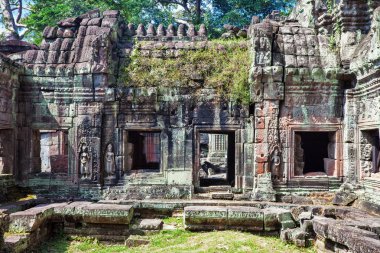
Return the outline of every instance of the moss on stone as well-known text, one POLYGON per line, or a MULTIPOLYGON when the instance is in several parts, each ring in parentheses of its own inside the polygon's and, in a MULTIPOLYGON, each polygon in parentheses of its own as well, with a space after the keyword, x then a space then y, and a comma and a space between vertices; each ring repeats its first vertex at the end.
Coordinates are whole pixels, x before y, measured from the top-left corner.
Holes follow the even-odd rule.
POLYGON ((139 49, 139 45, 136 45, 128 65, 125 69, 124 76, 125 84, 130 87, 191 87, 196 90, 203 87, 215 89, 223 97, 238 102, 249 103, 249 85, 248 80, 250 61, 248 48, 246 40, 236 40, 230 41, 216 40, 207 42, 207 46, 202 49, 183 49, 177 51, 177 57, 169 58, 146 57, 141 54, 139 49))

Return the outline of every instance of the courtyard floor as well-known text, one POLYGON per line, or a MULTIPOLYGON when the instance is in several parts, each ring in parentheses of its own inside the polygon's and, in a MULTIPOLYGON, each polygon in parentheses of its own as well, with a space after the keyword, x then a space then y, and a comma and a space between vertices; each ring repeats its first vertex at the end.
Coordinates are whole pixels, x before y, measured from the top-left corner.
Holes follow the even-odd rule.
POLYGON ((114 245, 104 244, 90 238, 59 236, 43 244, 38 252, 50 253, 77 252, 105 253, 116 252, 139 252, 144 253, 163 252, 167 253, 178 252, 229 252, 233 253, 242 252, 275 253, 306 252, 317 252, 312 248, 297 248, 296 246, 284 243, 280 239, 273 236, 262 236, 249 233, 234 231, 193 232, 186 231, 183 227, 181 218, 166 218, 164 222, 166 229, 157 234, 141 237, 141 239, 150 240, 149 244, 131 248, 121 245, 114 245))

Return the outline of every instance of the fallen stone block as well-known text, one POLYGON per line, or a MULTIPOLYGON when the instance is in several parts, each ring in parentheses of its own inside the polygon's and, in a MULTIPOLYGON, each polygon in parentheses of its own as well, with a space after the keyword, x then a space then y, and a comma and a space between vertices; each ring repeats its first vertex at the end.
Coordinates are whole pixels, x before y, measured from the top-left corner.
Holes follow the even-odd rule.
POLYGON ((357 221, 349 221, 335 220, 330 218, 320 217, 314 217, 313 222, 313 227, 316 234, 318 238, 323 238, 328 241, 334 243, 339 246, 345 247, 351 252, 376 252, 380 247, 380 242, 378 234, 353 226, 361 223, 357 221))
POLYGON ((228 207, 227 213, 228 227, 228 228, 232 228, 240 230, 255 231, 263 231, 264 229, 264 215, 262 210, 257 208, 251 207, 246 207, 240 206, 238 207, 228 207))
POLYGON ((136 235, 147 235, 156 233, 163 229, 163 221, 159 219, 144 219, 142 220, 138 220, 133 223, 135 224, 131 224, 130 228, 131 234, 136 235))
POLYGON ((309 245, 309 234, 303 231, 303 230, 299 228, 295 228, 293 229, 286 229, 281 231, 280 235, 280 239, 285 242, 290 242, 294 244, 298 247, 308 247, 309 245))
POLYGON ((353 242, 355 238, 361 237, 367 237, 375 239, 379 239, 377 234, 376 234, 372 232, 361 229, 355 227, 345 226, 338 223, 334 224, 336 225, 329 225, 327 229, 327 233, 328 237, 327 238, 333 241, 347 246, 351 248, 350 246, 353 242))
POLYGON ((333 202, 334 205, 343 206, 347 206, 353 203, 358 197, 355 193, 347 192, 337 192, 334 197, 333 202))
POLYGON ((184 208, 184 220, 185 228, 189 230, 221 230, 226 229, 227 223, 228 212, 227 207, 211 206, 189 206, 184 208))
POLYGON ((45 204, 34 207, 23 211, 10 214, 10 218, 9 231, 13 233, 22 233, 31 232, 37 229, 49 218, 53 217, 54 213, 54 208, 66 205, 65 203, 58 203, 56 204, 45 204))
POLYGON ((279 231, 281 228, 281 224, 278 219, 278 212, 277 208, 265 208, 267 209, 263 209, 264 223, 264 231, 268 232, 273 231, 279 231))
POLYGON ((301 225, 301 227, 302 231, 306 232, 310 234, 314 234, 313 225, 313 221, 311 220, 304 220, 301 225))
POLYGON ((26 252, 28 247, 28 234, 11 234, 4 237, 4 252, 12 252, 17 253, 26 252))
POLYGON ((144 230, 162 230, 163 225, 163 221, 159 219, 142 219, 138 224, 138 228, 144 230))
POLYGON ((122 205, 100 204, 91 204, 81 208, 80 212, 83 217, 83 221, 89 223, 94 223, 115 224, 129 224, 133 216, 133 206, 129 205, 122 205))
POLYGON ((137 247, 142 245, 146 245, 150 243, 151 242, 147 239, 143 237, 134 235, 131 235, 125 242, 125 246, 130 247, 137 247))
POLYGON ((296 226, 296 224, 290 211, 285 210, 283 209, 279 209, 277 216, 280 223, 281 223, 281 227, 282 229, 295 228, 296 226))

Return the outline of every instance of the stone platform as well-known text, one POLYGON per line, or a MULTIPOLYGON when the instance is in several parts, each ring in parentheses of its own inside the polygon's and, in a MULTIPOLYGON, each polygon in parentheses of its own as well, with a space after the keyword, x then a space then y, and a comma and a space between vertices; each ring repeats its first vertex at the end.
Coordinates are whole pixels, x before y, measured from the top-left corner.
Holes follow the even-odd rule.
POLYGON ((186 230, 197 231, 224 230, 237 230, 263 234, 268 234, 280 236, 282 240, 295 244, 300 247, 308 247, 316 242, 319 252, 339 252, 343 250, 351 252, 376 252, 380 247, 380 217, 352 207, 313 205, 300 205, 284 203, 244 201, 212 200, 143 200, 134 202, 126 201, 101 201, 97 203, 82 201, 63 203, 39 204, 35 201, 35 208, 21 203, 18 208, 3 209, 2 226, 7 233, 4 239, 3 252, 27 252, 27 249, 36 248, 43 241, 48 239, 54 232, 62 231, 68 235, 90 236, 102 241, 121 242, 133 245, 140 241, 130 236, 144 236, 161 230, 164 224, 158 219, 146 219, 146 217, 166 217, 181 214, 186 230))
POLYGON ((90 202, 74 202, 70 203, 42 204, 22 211, 18 211, 4 216, 2 220, 7 233, 4 239, 4 252, 26 252, 28 248, 32 248, 36 247, 43 241, 49 238, 58 229, 63 229, 64 233, 70 235, 90 236, 100 240, 113 241, 120 241, 124 242, 130 235, 129 226, 133 217, 134 210, 133 206, 127 205, 99 204, 90 202))

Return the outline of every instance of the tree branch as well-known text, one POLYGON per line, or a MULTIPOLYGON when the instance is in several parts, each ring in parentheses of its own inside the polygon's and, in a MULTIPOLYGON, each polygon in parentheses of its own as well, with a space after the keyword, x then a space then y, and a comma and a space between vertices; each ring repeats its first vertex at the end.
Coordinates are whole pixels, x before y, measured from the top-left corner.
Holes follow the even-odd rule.
POLYGON ((15 21, 16 21, 17 24, 20 20, 21 20, 23 8, 23 3, 22 1, 24 0, 18 0, 19 5, 18 6, 18 15, 15 21))
POLYGON ((20 39, 23 39, 26 33, 27 31, 28 33, 28 29, 26 28, 21 32, 19 34, 20 39))
POLYGON ((27 26, 23 24, 15 23, 15 25, 19 28, 26 28, 27 26))
POLYGON ((186 12, 191 13, 191 9, 190 11, 188 4, 188 0, 184 0, 180 1, 176 0, 159 0, 157 1, 163 4, 175 4, 180 6, 183 7, 186 12))

